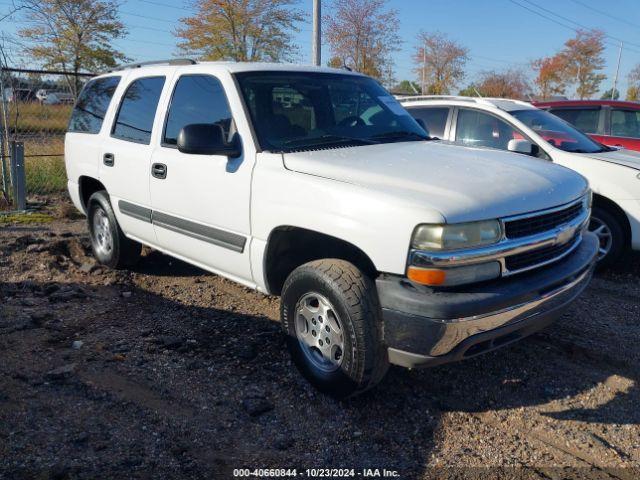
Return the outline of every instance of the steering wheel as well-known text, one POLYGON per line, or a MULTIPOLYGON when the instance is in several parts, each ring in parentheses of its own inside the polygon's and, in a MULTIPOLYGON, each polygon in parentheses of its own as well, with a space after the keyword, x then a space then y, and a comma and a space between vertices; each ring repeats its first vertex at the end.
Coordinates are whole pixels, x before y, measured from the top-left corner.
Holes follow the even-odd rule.
POLYGON ((341 120, 338 124, 338 126, 348 126, 352 127, 357 126, 362 126, 366 125, 364 121, 361 117, 357 116, 348 116, 341 120))

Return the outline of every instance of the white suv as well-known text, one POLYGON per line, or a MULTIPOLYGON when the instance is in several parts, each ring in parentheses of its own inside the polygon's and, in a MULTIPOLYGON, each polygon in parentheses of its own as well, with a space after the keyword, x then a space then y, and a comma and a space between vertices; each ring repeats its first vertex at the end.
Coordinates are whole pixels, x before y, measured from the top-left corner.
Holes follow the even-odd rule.
POLYGON ((573 169, 587 178, 594 193, 594 201, 590 230, 596 233, 600 239, 599 266, 608 266, 617 260, 627 247, 640 251, 640 152, 611 148, 596 142, 562 119, 522 101, 494 98, 446 97, 425 96, 421 97, 404 97, 399 100, 413 116, 425 125, 431 136, 464 146, 500 149, 532 156, 573 169))
POLYGON ((386 90, 367 76, 340 70, 282 65, 173 61, 123 68, 97 77, 86 84, 74 110, 65 142, 69 192, 76 206, 87 214, 94 253, 100 262, 118 269, 136 261, 144 244, 265 293, 281 296, 281 321, 295 363, 315 386, 340 398, 376 385, 390 363, 411 367, 462 359, 510 343, 550 323, 584 289, 590 279, 597 250, 597 237, 585 231, 590 211, 590 191, 584 178, 567 169, 505 152, 474 150, 429 142, 424 131, 386 90))

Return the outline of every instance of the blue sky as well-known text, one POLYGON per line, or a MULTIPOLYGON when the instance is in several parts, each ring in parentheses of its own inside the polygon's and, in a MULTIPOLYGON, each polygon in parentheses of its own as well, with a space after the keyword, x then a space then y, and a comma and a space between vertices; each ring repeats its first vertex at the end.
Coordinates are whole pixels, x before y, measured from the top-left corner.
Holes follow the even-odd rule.
MULTIPOLYGON (((471 53, 464 84, 468 83, 481 71, 521 66, 529 74, 528 63, 533 59, 553 54, 575 33, 572 29, 580 26, 600 28, 608 34, 605 56, 607 64, 604 72, 608 77, 602 89, 611 88, 617 60, 619 40, 624 40, 619 84, 623 93, 626 89, 626 75, 640 60, 640 0, 510 0, 389 0, 389 6, 398 10, 400 21, 400 36, 404 41, 401 51, 395 55, 396 79, 413 78, 411 58, 417 33, 422 29, 429 31, 440 31, 467 46, 471 53)), ((140 61, 167 57, 176 54, 176 39, 171 33, 180 18, 193 12, 183 0, 126 0, 121 7, 122 18, 129 28, 129 36, 115 42, 128 56, 140 61)), ((311 40, 311 0, 300 0, 300 6, 309 16, 309 20, 294 37, 300 49, 300 61, 307 64, 310 60, 311 40)), ((20 24, 6 19, 0 25, 3 32, 14 33, 20 24)), ((0 0, 0 18, 10 7, 10 0, 0 0)), ((329 58, 329 48, 323 45, 323 63, 329 58)), ((324 13, 329 13, 329 1, 325 0, 324 13)), ((17 55, 13 55, 16 62, 25 62, 17 55)))

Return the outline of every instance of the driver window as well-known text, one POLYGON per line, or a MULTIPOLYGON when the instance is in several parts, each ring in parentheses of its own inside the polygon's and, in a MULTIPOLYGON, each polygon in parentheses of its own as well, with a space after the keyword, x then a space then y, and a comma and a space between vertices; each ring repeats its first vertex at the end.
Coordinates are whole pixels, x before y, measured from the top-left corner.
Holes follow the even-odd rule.
POLYGON ((458 114, 456 128, 456 142, 466 146, 485 147, 507 150, 509 141, 513 139, 523 139, 522 135, 518 133, 515 129, 505 122, 498 118, 480 111, 473 110, 461 109, 458 114))

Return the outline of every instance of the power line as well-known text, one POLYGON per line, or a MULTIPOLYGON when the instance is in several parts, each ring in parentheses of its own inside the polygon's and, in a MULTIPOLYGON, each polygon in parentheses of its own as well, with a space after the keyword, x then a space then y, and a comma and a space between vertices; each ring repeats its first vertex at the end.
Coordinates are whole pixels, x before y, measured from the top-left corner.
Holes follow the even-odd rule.
MULTIPOLYGON (((559 21, 556 19, 551 17, 520 3, 515 0, 507 0, 510 2, 534 14, 546 19, 575 32, 580 31, 576 28, 559 21)), ((636 53, 640 53, 640 50, 637 50, 626 47, 623 47, 627 50, 636 53)), ((605 41, 606 44, 618 48, 619 46, 614 44, 610 42, 605 41)))
POLYGON ((620 17, 614 16, 604 11, 595 8, 579 0, 570 0, 573 2, 597 13, 603 15, 619 22, 625 23, 636 28, 640 28, 640 25, 629 21, 625 19, 620 17))
MULTIPOLYGON (((583 29, 589 30, 593 29, 571 19, 554 12, 530 0, 522 0, 529 4, 534 6, 537 8, 557 17, 574 24, 583 29)), ((604 32, 607 37, 617 41, 627 43, 635 46, 640 48, 640 44, 637 44, 615 37, 604 32)))

